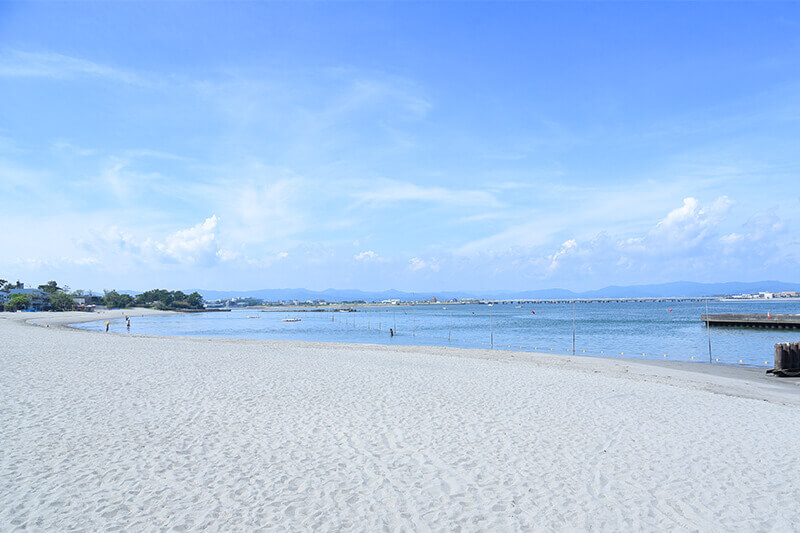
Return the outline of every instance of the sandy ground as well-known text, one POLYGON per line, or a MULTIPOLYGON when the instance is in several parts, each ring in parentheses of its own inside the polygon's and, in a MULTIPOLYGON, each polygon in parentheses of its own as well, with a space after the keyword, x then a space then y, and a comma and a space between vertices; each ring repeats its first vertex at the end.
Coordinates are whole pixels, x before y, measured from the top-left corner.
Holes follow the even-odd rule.
POLYGON ((766 377, 761 370, 477 350, 117 335, 63 328, 61 323, 115 316, 113 311, 104 315, 0 313, 0 531, 21 528, 56 530, 170 529, 385 530, 793 530, 800 521, 800 388, 797 381, 766 377))

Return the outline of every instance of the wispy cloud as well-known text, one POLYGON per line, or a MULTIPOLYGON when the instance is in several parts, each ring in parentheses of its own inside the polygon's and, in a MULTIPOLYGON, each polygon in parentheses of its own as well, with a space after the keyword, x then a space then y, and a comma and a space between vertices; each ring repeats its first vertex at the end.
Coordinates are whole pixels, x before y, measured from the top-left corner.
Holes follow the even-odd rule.
POLYGON ((429 187, 421 186, 411 183, 384 179, 362 191, 356 191, 351 194, 360 203, 375 206, 406 202, 419 202, 432 203, 450 206, 465 207, 497 208, 503 205, 494 194, 487 191, 450 189, 442 187, 429 187))
POLYGON ((132 85, 151 85, 149 81, 139 74, 129 70, 109 66, 83 59, 55 53, 20 51, 22 50, 6 50, 0 53, 0 76, 21 78, 32 77, 62 79, 81 77, 101 78, 132 85))

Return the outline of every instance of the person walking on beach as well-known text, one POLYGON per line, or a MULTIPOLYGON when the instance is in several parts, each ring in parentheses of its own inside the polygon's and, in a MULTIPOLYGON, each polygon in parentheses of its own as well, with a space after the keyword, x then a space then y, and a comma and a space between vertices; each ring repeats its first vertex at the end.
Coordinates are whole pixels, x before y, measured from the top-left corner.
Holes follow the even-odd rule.
POLYGON ((393 337, 394 336, 394 332, 392 328, 389 329, 390 335, 390 337, 393 337))
POLYGON ((131 325, 130 318, 130 317, 126 317, 126 326, 128 333, 130 330, 131 325))
POLYGON ((107 332, 109 331, 110 321, 106 321, 105 324, 105 331, 107 332))

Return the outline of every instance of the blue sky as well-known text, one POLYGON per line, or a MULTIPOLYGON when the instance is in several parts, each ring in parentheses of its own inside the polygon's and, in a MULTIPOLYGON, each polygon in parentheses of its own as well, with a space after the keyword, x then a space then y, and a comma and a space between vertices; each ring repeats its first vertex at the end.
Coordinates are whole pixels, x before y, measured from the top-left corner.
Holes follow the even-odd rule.
POLYGON ((344 3, 130 3, 0 3, 0 277, 39 283, 54 278, 75 287, 145 289, 150 287, 232 289, 281 287, 440 290, 529 289, 559 287, 581 290, 610 285, 677 281, 800 280, 800 5, 791 3, 344 3))

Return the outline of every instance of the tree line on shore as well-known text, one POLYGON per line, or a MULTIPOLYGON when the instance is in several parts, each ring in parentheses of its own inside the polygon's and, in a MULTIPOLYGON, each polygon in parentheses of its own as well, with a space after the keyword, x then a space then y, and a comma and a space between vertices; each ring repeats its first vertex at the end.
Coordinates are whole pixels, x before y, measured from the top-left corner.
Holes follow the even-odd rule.
MULTIPOLYGON (((163 289, 153 289, 134 296, 114 290, 104 292, 104 296, 99 299, 99 303, 109 308, 145 307, 163 310, 190 310, 203 308, 203 298, 197 291, 187 295, 181 291, 171 291, 163 289)), ((45 294, 51 311, 68 311, 82 307, 76 303, 76 299, 92 297, 80 290, 71 291, 67 285, 60 287, 55 280, 36 287, 45 294)), ((11 293, 4 306, 5 311, 14 311, 30 309, 34 302, 27 294, 11 293)), ((0 291, 10 292, 14 289, 24 289, 24 284, 18 281, 13 283, 0 278, 0 291)))
POLYGON ((107 307, 112 308, 125 308, 134 306, 141 307, 148 307, 165 310, 195 309, 199 309, 203 308, 203 297, 196 291, 188 295, 180 291, 170 291, 163 289, 153 289, 142 293, 134 297, 128 294, 121 294, 114 290, 105 293, 104 302, 107 307))

